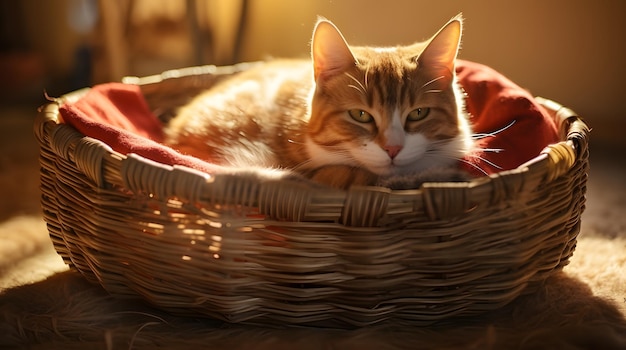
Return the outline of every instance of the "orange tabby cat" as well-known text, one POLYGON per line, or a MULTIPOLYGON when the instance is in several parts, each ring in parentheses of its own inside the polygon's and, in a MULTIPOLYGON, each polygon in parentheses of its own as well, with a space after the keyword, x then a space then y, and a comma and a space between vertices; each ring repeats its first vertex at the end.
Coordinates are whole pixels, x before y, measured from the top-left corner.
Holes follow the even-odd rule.
POLYGON ((462 94, 456 82, 455 61, 461 37, 462 19, 458 16, 449 21, 431 40, 411 45, 385 48, 349 46, 337 28, 329 21, 320 18, 315 28, 312 40, 312 60, 280 60, 264 63, 227 80, 200 95, 183 107, 168 126, 166 143, 181 152, 219 164, 240 167, 255 167, 289 169, 321 183, 340 188, 347 188, 352 185, 373 185, 420 173, 448 174, 450 169, 457 169, 458 161, 471 151, 473 142, 464 107, 462 94))

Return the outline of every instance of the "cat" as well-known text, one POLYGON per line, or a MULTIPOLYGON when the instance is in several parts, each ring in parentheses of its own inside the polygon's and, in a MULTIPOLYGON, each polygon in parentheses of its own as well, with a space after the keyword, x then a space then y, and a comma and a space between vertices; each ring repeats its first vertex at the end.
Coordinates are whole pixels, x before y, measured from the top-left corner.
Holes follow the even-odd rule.
POLYGON ((281 169, 298 174, 319 183, 342 189, 357 185, 382 185, 397 189, 418 187, 422 181, 461 181, 467 177, 458 167, 459 161, 473 150, 472 132, 464 106, 464 95, 455 77, 455 62, 460 43, 463 19, 457 14, 429 40, 406 46, 386 47, 349 46, 340 31, 332 22, 320 17, 313 31, 310 60, 286 59, 268 61, 223 81, 199 95, 182 107, 166 128, 166 144, 179 151, 220 165, 281 169))

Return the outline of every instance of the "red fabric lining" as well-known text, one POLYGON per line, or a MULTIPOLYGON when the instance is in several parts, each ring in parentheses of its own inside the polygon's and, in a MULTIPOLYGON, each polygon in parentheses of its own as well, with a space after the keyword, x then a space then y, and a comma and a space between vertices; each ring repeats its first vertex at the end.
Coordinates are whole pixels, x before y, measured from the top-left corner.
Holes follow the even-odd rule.
POLYGON ((559 141, 555 124, 543 107, 538 104, 530 93, 520 87, 504 76, 492 69, 484 65, 467 61, 459 60, 457 64, 457 76, 461 85, 467 93, 466 107, 471 117, 470 121, 476 134, 492 133, 500 130, 496 135, 482 138, 479 143, 483 149, 500 149, 500 152, 487 151, 478 153, 470 160, 483 170, 489 173, 512 169, 535 157, 548 145, 559 141))
MULTIPOLYGON (((489 67, 476 63, 460 60, 457 63, 457 74, 460 83, 469 96, 466 102, 474 132, 478 134, 491 133, 502 130, 495 135, 482 138, 479 145, 486 149, 502 149, 501 152, 478 152, 465 160, 476 166, 463 165, 467 170, 476 175, 483 174, 474 167, 478 167, 489 174, 503 170, 512 169, 533 158, 547 145, 559 141, 555 125, 545 110, 533 99, 532 95, 489 67)), ((84 135, 101 140, 118 152, 125 154, 134 153, 157 162, 169 165, 179 164, 209 173, 225 169, 193 157, 183 155, 159 143, 164 139, 162 125, 151 112, 138 86, 118 83, 108 83, 95 86, 87 92, 85 96, 74 103, 66 103, 59 108, 64 121, 71 125, 84 135)))
POLYGON ((138 86, 119 83, 108 83, 95 86, 87 92, 85 96, 74 103, 67 103, 60 107, 60 112, 64 121, 71 125, 84 135, 103 141, 114 150, 123 154, 134 153, 163 164, 172 165, 178 164, 209 173, 214 173, 224 168, 205 162, 194 157, 183 155, 160 143, 163 139, 163 127, 159 120, 152 114, 138 86))

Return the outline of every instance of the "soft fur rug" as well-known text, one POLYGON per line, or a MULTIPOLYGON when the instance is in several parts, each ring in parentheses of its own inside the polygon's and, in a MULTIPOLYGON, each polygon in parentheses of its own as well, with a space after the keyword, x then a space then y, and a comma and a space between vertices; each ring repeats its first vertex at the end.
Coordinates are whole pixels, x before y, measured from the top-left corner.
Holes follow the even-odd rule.
POLYGON ((583 218, 583 226, 576 251, 569 266, 550 278, 538 292, 521 298, 500 310, 476 318, 455 320, 449 324, 433 327, 398 327, 390 324, 354 330, 295 328, 274 329, 226 324, 208 319, 175 317, 137 301, 117 300, 98 287, 87 283, 78 273, 68 270, 51 246, 43 220, 36 210, 36 148, 25 134, 30 132, 31 118, 11 125, 0 125, 0 130, 11 132, 0 136, 0 150, 15 149, 16 138, 28 140, 17 152, 2 152, 5 156, 0 158, 0 191, 3 195, 0 217, 0 348, 63 349, 149 349, 156 348, 183 349, 197 348, 218 349, 535 349, 626 349, 626 205, 624 177, 626 165, 593 153, 589 187, 588 208, 583 218))

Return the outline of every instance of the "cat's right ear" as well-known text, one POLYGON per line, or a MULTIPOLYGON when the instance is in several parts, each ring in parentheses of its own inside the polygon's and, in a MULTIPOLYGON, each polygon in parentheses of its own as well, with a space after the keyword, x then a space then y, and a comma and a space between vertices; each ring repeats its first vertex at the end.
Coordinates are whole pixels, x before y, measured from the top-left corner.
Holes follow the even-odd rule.
POLYGON ((357 62, 342 34, 332 22, 320 17, 315 27, 312 39, 312 56, 314 67, 314 77, 316 81, 330 77, 343 72, 356 64, 357 62))

